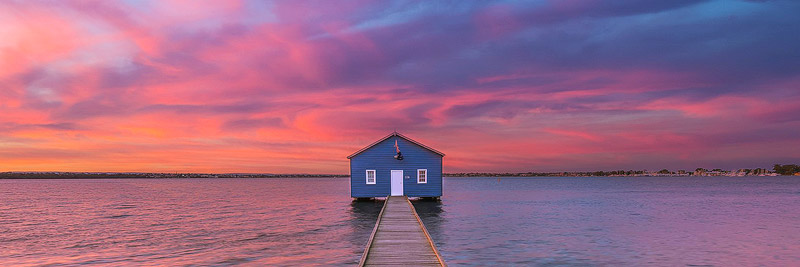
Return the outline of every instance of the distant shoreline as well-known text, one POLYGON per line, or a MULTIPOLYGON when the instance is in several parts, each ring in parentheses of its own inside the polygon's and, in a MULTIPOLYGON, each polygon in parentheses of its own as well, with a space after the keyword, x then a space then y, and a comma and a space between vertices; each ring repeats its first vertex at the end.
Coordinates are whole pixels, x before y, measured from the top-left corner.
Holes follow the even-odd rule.
MULTIPOLYGON (((794 164, 775 164, 772 171, 764 168, 730 170, 697 168, 693 171, 680 170, 676 171, 670 171, 664 168, 658 171, 636 170, 595 171, 589 172, 521 172, 512 173, 486 172, 451 173, 443 173, 443 177, 602 177, 606 176, 619 177, 644 177, 661 176, 665 177, 686 176, 776 176, 780 175, 795 176, 800 176, 800 165, 794 164)), ((285 174, 263 173, 184 173, 172 172, 168 173, 146 172, 70 172, 48 171, 9 171, 0 173, 0 179, 138 179, 187 178, 341 178, 350 177, 350 174, 285 174)))
POLYGON ((251 174, 247 173, 239 174, 217 174, 195 173, 158 173, 112 172, 0 172, 0 179, 159 179, 182 178, 199 178, 203 179, 226 178, 340 178, 349 177, 349 175, 335 174, 251 174))
MULTIPOLYGON (((343 174, 273 174, 239 173, 218 174, 204 173, 146 173, 124 172, 0 172, 0 179, 164 179, 187 178, 209 179, 220 178, 347 178, 351 175, 343 174)), ((652 173, 639 171, 634 173, 624 174, 605 172, 558 172, 536 173, 531 172, 525 173, 444 173, 444 177, 466 178, 471 177, 678 177, 701 176, 726 176, 730 177, 745 176, 773 176, 786 175, 773 172, 754 173, 733 171, 727 172, 677 173, 652 173)), ((799 172, 793 175, 800 175, 799 172)))

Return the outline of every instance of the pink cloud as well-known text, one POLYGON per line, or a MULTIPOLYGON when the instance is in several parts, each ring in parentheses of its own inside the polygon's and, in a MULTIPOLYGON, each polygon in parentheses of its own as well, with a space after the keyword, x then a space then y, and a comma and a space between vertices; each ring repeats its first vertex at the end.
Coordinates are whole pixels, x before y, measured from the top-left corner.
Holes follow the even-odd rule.
POLYGON ((556 135, 570 137, 574 137, 595 142, 598 142, 603 141, 603 138, 597 135, 586 132, 555 129, 544 129, 545 132, 550 133, 556 135))
POLYGON ((685 60, 682 53, 632 51, 624 46, 639 39, 621 40, 611 32, 601 38, 581 40, 582 29, 569 28, 574 17, 589 21, 609 17, 625 20, 632 10, 668 12, 674 4, 637 5, 623 12, 580 1, 533 6, 485 6, 476 2, 442 15, 436 7, 420 3, 420 13, 394 12, 380 2, 279 2, 254 13, 249 3, 237 1, 209 1, 200 6, 190 1, 157 1, 132 4, 101 1, 66 1, 48 7, 34 1, 0 4, 0 32, 5 38, 0 49, 0 159, 8 170, 274 172, 346 173, 346 155, 395 129, 447 153, 446 171, 545 171, 583 169, 693 168, 702 163, 732 166, 752 161, 757 168, 779 159, 800 159, 796 151, 787 148, 797 144, 798 110, 797 75, 769 75, 741 83, 735 69, 730 71, 688 66, 672 62, 685 60), (612 46, 627 52, 621 56, 612 46))

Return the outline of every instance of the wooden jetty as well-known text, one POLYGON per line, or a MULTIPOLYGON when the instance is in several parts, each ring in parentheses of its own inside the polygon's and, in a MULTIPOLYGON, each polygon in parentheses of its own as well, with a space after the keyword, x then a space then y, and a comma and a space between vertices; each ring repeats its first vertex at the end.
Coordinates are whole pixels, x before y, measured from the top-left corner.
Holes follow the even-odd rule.
POLYGON ((358 266, 446 266, 427 231, 412 205, 406 196, 389 196, 385 202, 358 266))

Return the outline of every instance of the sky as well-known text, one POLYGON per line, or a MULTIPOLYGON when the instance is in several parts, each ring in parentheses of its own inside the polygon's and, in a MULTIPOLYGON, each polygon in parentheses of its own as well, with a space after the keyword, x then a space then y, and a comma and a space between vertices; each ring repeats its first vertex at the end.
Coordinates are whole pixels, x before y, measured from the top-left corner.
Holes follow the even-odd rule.
POLYGON ((241 172, 290 173, 348 173, 350 164, 345 157, 395 130, 444 153, 444 172, 520 172, 720 168, 771 168, 772 164, 800 163, 800 15, 800 1, 693 1, 573 0, 551 1, 283 1, 230 0, 208 1, 168 0, 77 1, 7 0, 0 2, 0 171, 241 172))

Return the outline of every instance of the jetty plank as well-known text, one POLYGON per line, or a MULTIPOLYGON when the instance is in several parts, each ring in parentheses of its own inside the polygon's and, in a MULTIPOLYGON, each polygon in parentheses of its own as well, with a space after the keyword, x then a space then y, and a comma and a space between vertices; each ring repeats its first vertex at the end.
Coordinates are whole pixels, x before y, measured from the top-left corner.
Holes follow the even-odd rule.
POLYGON ((359 266, 446 266, 419 217, 407 197, 403 196, 389 196, 385 202, 361 259, 359 266))

